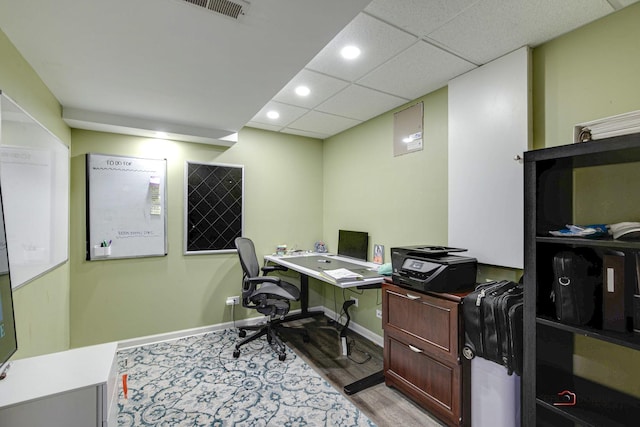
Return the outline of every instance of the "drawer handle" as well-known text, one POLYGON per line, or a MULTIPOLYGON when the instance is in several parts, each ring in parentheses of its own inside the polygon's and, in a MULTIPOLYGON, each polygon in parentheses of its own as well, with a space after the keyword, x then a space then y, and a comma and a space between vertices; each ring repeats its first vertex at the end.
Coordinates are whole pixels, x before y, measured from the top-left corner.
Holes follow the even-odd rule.
POLYGON ((408 299, 415 300, 420 299, 420 296, 418 296, 412 295, 407 293, 406 295, 408 299))
POLYGON ((420 349, 414 346, 410 345, 407 346, 411 349, 409 350, 411 350, 416 353, 422 353, 424 352, 420 349))

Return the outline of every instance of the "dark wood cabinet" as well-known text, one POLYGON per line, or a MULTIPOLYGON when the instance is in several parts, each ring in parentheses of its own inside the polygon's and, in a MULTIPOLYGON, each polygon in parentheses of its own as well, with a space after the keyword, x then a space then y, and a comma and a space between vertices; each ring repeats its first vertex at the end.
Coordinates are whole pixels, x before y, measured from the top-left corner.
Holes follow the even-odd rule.
POLYGON ((462 315, 460 306, 462 295, 435 293, 425 293, 407 289, 385 282, 383 288, 384 372, 386 385, 395 387, 450 426, 468 425, 470 419, 469 376, 469 364, 460 354, 463 343, 462 315))
MULTIPOLYGON (((640 134, 636 134, 525 152, 525 276, 523 405, 522 410, 524 426, 548 425, 559 426, 614 426, 637 425, 640 414, 640 400, 615 389, 613 385, 601 384, 583 377, 576 365, 577 361, 574 346, 577 334, 612 345, 613 352, 619 346, 636 351, 640 350, 640 335, 632 332, 632 299, 638 284, 640 241, 615 240, 610 237, 592 239, 572 237, 554 237, 548 231, 562 229, 568 224, 580 224, 607 223, 640 220, 640 175, 637 171, 640 164, 640 134), (602 302, 596 309, 597 313, 589 324, 583 326, 569 325, 557 320, 554 305, 550 298, 553 280, 553 256, 561 251, 587 248, 605 261, 612 253, 624 258, 624 268, 619 272, 626 288, 618 304, 624 308, 614 326, 620 330, 614 331, 603 317, 602 302), (557 405, 558 393, 568 390, 577 395, 577 403, 573 405, 557 405)), ((598 368, 605 370, 610 368, 605 360, 598 368)))

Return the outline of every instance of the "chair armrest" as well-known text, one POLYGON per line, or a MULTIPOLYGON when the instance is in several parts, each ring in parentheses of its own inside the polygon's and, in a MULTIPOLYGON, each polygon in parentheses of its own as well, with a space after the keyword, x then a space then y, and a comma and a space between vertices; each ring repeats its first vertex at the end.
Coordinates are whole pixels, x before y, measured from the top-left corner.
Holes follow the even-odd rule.
POLYGON ((280 285, 279 284, 281 280, 279 277, 271 276, 257 276, 259 277, 247 278, 245 280, 252 283, 272 283, 278 285, 280 285))
POLYGON ((264 275, 266 275, 271 272, 276 271, 288 271, 288 268, 284 266, 278 265, 271 265, 267 266, 264 266, 260 269, 262 270, 264 275))

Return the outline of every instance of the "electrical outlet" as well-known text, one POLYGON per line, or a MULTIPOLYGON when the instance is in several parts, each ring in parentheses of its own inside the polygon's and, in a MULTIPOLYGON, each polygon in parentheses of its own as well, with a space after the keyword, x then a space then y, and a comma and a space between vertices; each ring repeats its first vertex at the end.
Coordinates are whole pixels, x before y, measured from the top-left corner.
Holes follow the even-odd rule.
POLYGON ((238 296, 230 296, 232 297, 227 297, 226 301, 226 305, 238 305, 240 301, 240 297, 238 296))
POLYGON ((355 297, 351 297, 350 300, 355 301, 355 302, 354 306, 357 307, 358 307, 358 299, 355 297))
POLYGON ((380 309, 376 309, 376 317, 381 319, 382 317, 382 310, 380 309))

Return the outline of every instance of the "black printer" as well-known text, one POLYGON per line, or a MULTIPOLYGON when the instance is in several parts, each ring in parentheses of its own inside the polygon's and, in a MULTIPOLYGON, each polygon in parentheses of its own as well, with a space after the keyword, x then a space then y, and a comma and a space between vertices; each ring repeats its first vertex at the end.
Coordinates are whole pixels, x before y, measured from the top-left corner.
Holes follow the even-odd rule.
POLYGON ((452 292, 474 288, 476 284, 477 262, 475 258, 456 255, 451 255, 450 252, 463 252, 467 249, 438 246, 415 246, 391 248, 392 268, 392 276, 395 284, 421 291, 446 292, 452 292))

